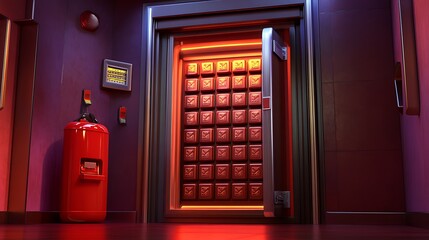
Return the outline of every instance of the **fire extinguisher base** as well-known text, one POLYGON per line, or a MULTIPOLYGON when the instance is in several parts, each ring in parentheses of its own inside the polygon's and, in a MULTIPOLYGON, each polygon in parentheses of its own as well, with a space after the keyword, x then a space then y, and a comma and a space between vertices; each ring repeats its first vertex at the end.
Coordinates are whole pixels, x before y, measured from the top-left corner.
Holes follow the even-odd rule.
POLYGON ((92 212, 82 211, 74 211, 72 212, 62 212, 60 213, 60 217, 62 222, 89 222, 101 222, 105 220, 106 216, 106 211, 96 211, 92 212))

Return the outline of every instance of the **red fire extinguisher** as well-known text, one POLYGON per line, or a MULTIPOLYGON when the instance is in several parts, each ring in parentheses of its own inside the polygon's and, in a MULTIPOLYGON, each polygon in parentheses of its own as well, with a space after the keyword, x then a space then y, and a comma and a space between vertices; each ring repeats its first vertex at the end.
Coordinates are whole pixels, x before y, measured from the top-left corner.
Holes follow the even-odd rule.
POLYGON ((61 206, 60 213, 61 220, 67 222, 96 222, 103 221, 106 216, 108 161, 108 153, 109 133, 106 127, 98 123, 93 114, 83 114, 80 118, 66 125, 64 132, 62 179, 61 206))

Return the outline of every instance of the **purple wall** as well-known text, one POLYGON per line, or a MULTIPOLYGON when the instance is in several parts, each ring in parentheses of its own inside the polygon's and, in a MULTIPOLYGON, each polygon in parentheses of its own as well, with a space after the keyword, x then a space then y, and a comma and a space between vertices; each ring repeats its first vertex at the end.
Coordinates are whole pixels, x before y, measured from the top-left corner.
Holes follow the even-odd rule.
POLYGON ((394 68, 390 0, 319 0, 322 90, 323 104, 325 175, 326 179, 325 190, 325 211, 334 214, 326 214, 326 222, 336 222, 335 213, 344 212, 404 212, 404 191, 399 114, 395 106, 394 86, 392 80, 394 68))
MULTIPOLYGON (((429 33, 426 28, 429 24, 429 1, 425 0, 414 0, 415 28, 419 82, 420 92, 420 116, 411 116, 403 115, 401 119, 403 138, 404 166, 405 174, 406 198, 406 210, 409 212, 418 212, 429 213, 429 166, 427 157, 429 152, 429 97, 427 93, 429 92, 429 70, 427 66, 429 66, 429 43, 428 45, 429 33)), ((395 19, 398 15, 398 7, 397 9, 398 0, 392 0, 393 9, 395 26, 395 60, 400 61, 401 59, 399 41, 399 23, 395 19)))
POLYGON ((112 145, 111 149, 109 165, 110 170, 109 180, 112 184, 109 185, 108 198, 108 209, 112 211, 136 211, 136 197, 138 145, 138 135, 139 117, 139 108, 140 96, 145 93, 140 92, 140 85, 145 84, 141 75, 142 58, 141 54, 143 6, 140 0, 127 0, 129 1, 116 0, 113 6, 113 10, 114 21, 112 22, 113 38, 112 54, 113 58, 133 64, 133 72, 132 93, 127 93, 115 91, 109 91, 110 99, 109 119, 113 121, 110 126, 111 137, 110 144, 112 145), (120 106, 127 106, 127 126, 117 125, 117 111, 120 106))
MULTIPOLYGON (((17 44, 18 40, 18 26, 12 22, 11 25, 11 30, 9 52, 6 80, 5 99, 3 109, 0 110, 0 186, 0 212, 7 210, 9 175, 11 151, 12 137, 14 107, 14 94, 16 74, 17 60, 18 52, 17 54, 18 46, 17 44)), ((15 20, 24 18, 26 0, 17 0, 15 1, 0 1, 0 14, 14 21, 15 20)))
POLYGON ((88 110, 95 114, 98 120, 110 130, 109 169, 108 211, 135 211, 138 113, 139 98, 141 23, 141 5, 130 1, 120 6, 132 9, 132 13, 125 11, 113 1, 97 0, 93 1, 77 0, 62 1, 46 0, 37 0, 34 18, 40 25, 35 86, 35 95, 29 179, 27 207, 27 211, 59 211, 59 202, 63 133, 64 125, 80 116, 82 89, 92 90, 92 105, 88 110), (101 89, 102 61, 106 58, 133 63, 132 93, 101 89), (83 31, 79 25, 79 15, 86 10, 91 10, 100 17, 100 28, 94 33, 83 31), (127 126, 119 126, 117 119, 118 106, 127 106, 128 114, 127 126))

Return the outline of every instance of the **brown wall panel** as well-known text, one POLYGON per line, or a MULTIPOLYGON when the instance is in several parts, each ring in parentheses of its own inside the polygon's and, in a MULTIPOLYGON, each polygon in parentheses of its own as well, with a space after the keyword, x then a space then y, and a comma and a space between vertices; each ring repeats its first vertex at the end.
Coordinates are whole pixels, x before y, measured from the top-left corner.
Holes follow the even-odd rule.
MULTIPOLYGON (((320 67, 323 120, 323 153, 324 197, 325 223, 348 223, 347 217, 332 217, 335 213, 358 212, 385 212, 403 212, 405 208, 400 126, 399 121, 399 113, 396 108, 392 77, 394 70, 392 33, 391 28, 390 1, 360 1, 318 0, 319 11, 320 67)), ((359 223, 365 223, 365 215, 369 223, 377 221, 386 223, 392 219, 362 214, 359 218, 359 223)))
POLYGON ((19 28, 13 21, 17 19, 22 19, 24 16, 25 0, 18 0, 14 1, 0 1, 0 15, 11 20, 9 48, 9 55, 7 59, 7 65, 5 82, 4 101, 3 107, 0 111, 0 136, 0 211, 7 211, 7 204, 9 185, 9 175, 11 151, 13 122, 14 108, 13 110, 15 94, 14 93, 16 76, 17 58, 18 56, 19 28))
POLYGON ((27 191, 27 184, 30 154, 31 133, 33 108, 34 76, 35 71, 38 27, 36 23, 30 21, 28 22, 22 22, 20 26, 19 56, 16 95, 17 97, 15 105, 15 109, 12 150, 11 158, 10 179, 8 202, 8 211, 11 216, 22 216, 17 218, 12 217, 8 220, 11 222, 18 221, 16 222, 26 221, 22 217, 26 211, 27 191))

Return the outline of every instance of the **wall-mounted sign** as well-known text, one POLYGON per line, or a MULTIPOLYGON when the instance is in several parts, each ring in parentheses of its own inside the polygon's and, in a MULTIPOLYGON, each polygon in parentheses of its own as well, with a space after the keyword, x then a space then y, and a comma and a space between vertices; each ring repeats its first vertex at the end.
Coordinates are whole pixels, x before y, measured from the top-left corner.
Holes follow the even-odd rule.
POLYGON ((102 86, 106 88, 110 88, 114 89, 127 91, 131 91, 132 68, 132 64, 108 59, 104 59, 103 76, 103 81, 102 86))

